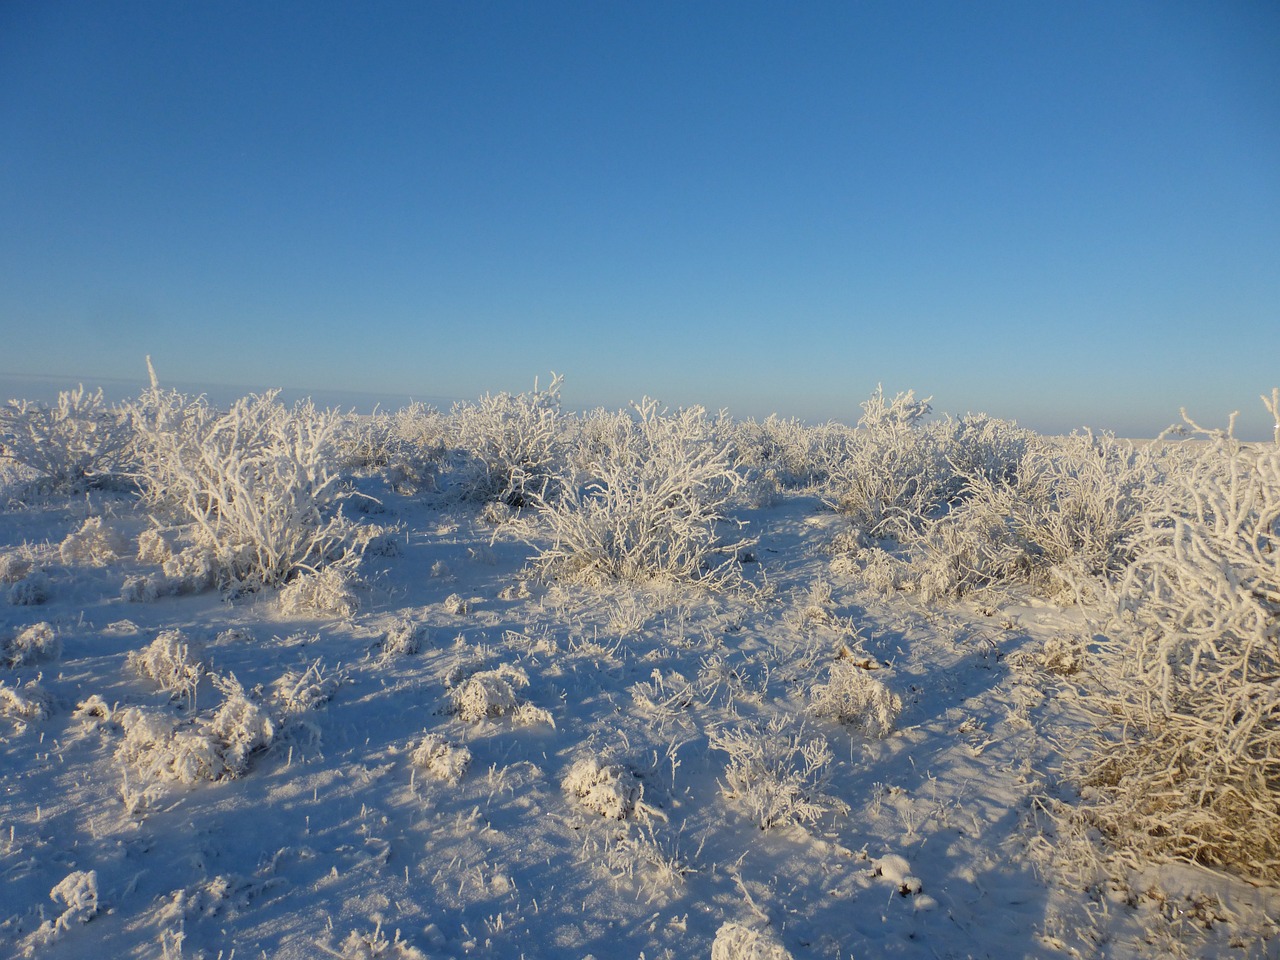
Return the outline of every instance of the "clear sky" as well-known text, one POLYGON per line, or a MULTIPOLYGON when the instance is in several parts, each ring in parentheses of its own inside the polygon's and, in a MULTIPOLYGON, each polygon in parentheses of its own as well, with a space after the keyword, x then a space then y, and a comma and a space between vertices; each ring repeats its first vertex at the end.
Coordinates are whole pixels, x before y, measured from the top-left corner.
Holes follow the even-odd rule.
POLYGON ((874 386, 934 395, 938 411, 984 411, 1051 432, 1086 425, 1149 436, 1177 419, 1179 406, 1216 425, 1237 408, 1248 433, 1271 435, 1257 395, 1280 382, 1280 6, 1273 2, 912 2, 434 2, 2 0, 0 33, 0 372, 144 382, 147 353, 167 381, 448 398, 523 388, 562 372, 569 407, 620 406, 647 393, 672 404, 851 421, 874 386))

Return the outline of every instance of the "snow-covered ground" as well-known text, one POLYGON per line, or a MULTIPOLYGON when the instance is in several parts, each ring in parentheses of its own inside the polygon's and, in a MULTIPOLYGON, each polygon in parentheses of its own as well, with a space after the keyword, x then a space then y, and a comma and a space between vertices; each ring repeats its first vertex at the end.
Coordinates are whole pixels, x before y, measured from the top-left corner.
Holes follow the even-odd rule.
MULTIPOLYGON (((548 531, 451 497, 397 492, 376 471, 358 478, 366 519, 395 530, 364 556, 352 605, 341 616, 311 614, 272 589, 230 598, 214 590, 150 597, 125 585, 158 569, 137 556, 139 536, 151 526, 142 504, 130 492, 28 493, 10 474, 0 515, 0 555, 30 562, 44 601, 0 605, 0 635, 15 666, 0 666, 0 956, 230 958, 1280 957, 1280 890, 1178 864, 1151 868, 1127 882, 1091 882, 1082 839, 1061 835, 1046 810, 1055 799, 1071 800, 1060 766, 1084 724, 1069 684, 1045 653, 1068 649, 1088 629, 1089 608, 1059 607, 1012 587, 967 601, 923 603, 912 593, 883 593, 834 560, 829 546, 849 522, 809 489, 782 492, 768 505, 734 510, 757 539, 739 585, 591 585, 532 576, 528 563, 548 531)), ((42 599, 6 583, 12 602, 42 599)))

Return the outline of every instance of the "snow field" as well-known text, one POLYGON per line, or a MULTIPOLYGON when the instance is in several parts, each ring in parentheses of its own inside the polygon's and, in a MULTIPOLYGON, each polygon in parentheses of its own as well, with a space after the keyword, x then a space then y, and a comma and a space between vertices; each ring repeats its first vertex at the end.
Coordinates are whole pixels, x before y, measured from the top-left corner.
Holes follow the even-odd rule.
MULTIPOLYGON (((248 400, 229 416, 153 392, 147 430, 190 420, 199 445, 168 437, 172 475, 228 477, 227 510, 96 483, 96 471, 7 472, 0 550, 13 589, 39 575, 38 589, 9 593, 0 679, 0 950, 18 955, 448 957, 1150 956, 1277 955, 1275 855, 1256 843, 1247 858, 1213 844, 1211 816, 1176 826, 1172 852, 1158 830, 1113 817, 1134 804, 1123 777, 1089 784, 1091 756, 1123 756, 1093 706, 1115 694, 1113 664, 1127 660, 1152 696, 1122 702, 1146 721, 1183 709, 1181 664, 1192 663, 1189 690, 1243 689, 1241 737, 1215 767, 1227 784, 1237 756, 1264 770, 1274 729, 1266 685, 1274 592, 1270 464, 1265 451, 1218 437, 1214 451, 1156 465, 1094 437, 1056 445, 986 418, 926 423, 927 401, 873 396, 860 432, 663 413, 657 406, 575 419, 560 413, 552 390, 485 401, 447 416, 425 411, 350 422, 248 400), (1180 643, 1240 652, 1238 660, 1131 655, 1161 647, 1185 587, 1185 543, 1224 576, 1197 578, 1198 613, 1180 643), (267 487, 252 473, 268 448, 224 443, 232 422, 295 441, 273 449, 267 487), (1250 867, 1252 884, 1220 871, 1161 861, 1170 854, 1250 867), (258 527, 230 527, 246 490, 264 495, 258 527), (189 580, 167 564, 186 553, 206 559, 189 580), (194 449, 221 457, 205 475, 184 460, 194 449), (875 486, 851 487, 876 462, 875 486)), ((1119 743, 1161 770, 1160 743, 1119 743)), ((1237 788, 1265 808, 1266 777, 1237 788)))

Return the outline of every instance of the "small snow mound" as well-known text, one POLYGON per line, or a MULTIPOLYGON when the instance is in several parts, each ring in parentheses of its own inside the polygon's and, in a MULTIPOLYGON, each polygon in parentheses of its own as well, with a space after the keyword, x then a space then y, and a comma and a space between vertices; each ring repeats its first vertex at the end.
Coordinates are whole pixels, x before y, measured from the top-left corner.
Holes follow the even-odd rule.
POLYGON ((711 949, 711 960, 792 960, 792 956, 771 932, 765 930, 755 929, 733 922, 727 922, 718 929, 711 949))
POLYGON ((920 893, 923 888, 922 881, 911 874, 910 863, 902 856, 895 854, 888 854, 873 863, 877 874, 896 887, 903 896, 907 896, 920 893))

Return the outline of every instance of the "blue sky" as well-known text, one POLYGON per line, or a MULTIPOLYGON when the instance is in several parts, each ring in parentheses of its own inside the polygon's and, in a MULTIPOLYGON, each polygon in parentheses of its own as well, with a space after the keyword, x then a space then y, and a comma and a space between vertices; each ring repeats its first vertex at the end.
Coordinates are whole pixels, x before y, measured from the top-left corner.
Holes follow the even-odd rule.
POLYGON ((0 15, 0 373, 144 382, 146 353, 171 382, 465 399, 564 373, 567 405, 618 407, 645 394, 744 414, 851 420, 875 385, 933 395, 939 411, 986 411, 1053 432, 1083 425, 1148 436, 1177 419, 1179 406, 1216 425, 1237 408, 1247 433, 1271 435, 1257 395, 1280 381, 1280 7, 1268 2, 755 3, 101 2, 6 0, 0 15))

